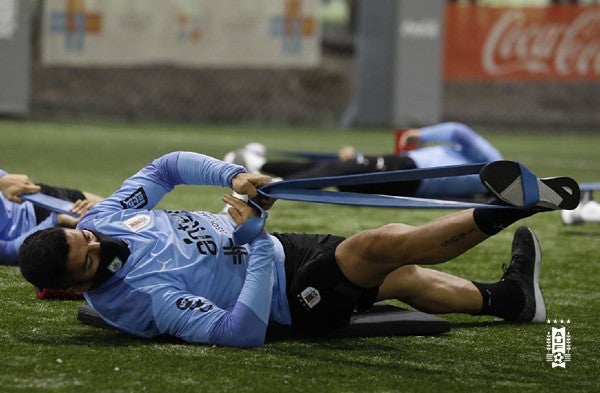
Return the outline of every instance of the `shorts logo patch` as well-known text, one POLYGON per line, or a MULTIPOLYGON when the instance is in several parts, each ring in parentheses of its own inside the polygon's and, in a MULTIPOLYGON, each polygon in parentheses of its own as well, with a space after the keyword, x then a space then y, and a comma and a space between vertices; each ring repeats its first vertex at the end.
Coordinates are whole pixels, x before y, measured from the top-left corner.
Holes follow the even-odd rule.
POLYGON ((149 214, 139 214, 126 220, 123 223, 128 229, 134 232, 137 232, 151 223, 151 218, 149 214))
POLYGON ((301 292, 299 297, 300 297, 306 306, 310 309, 314 307, 320 302, 321 298, 320 294, 318 290, 312 287, 307 287, 301 292))
POLYGON ((125 209, 138 209, 142 208, 148 204, 148 199, 146 194, 143 188, 141 186, 129 196, 120 202, 121 206, 125 209))

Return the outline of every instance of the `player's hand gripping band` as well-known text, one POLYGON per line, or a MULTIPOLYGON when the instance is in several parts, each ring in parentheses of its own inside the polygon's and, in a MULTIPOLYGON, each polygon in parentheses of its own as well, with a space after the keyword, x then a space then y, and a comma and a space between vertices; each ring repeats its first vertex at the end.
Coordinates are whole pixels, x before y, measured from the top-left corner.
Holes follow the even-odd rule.
POLYGON ((247 203, 254 208, 258 214, 251 217, 235 229, 233 233, 233 240, 236 245, 242 245, 250 242, 258 236, 263 229, 268 215, 259 203, 249 198, 247 203))

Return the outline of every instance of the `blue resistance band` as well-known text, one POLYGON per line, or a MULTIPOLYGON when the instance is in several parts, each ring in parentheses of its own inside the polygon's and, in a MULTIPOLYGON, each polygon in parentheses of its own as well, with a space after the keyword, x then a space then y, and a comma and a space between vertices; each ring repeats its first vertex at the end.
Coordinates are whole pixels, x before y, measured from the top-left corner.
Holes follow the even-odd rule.
POLYGON ((523 201, 524 206, 532 206, 536 204, 539 200, 539 192, 537 182, 537 177, 521 164, 519 163, 520 170, 521 174, 521 180, 523 192, 524 202, 523 201))
MULTIPOLYGON (((488 163, 405 170, 341 176, 323 177, 282 181, 266 185, 258 190, 261 197, 296 201, 357 206, 400 208, 446 208, 451 209, 482 208, 505 209, 515 207, 477 203, 409 197, 321 190, 326 187, 418 180, 429 178, 449 177, 476 174, 488 163)), ((263 229, 268 215, 258 202, 250 199, 248 203, 257 211, 258 215, 250 218, 234 231, 233 236, 235 244, 244 244, 253 240, 263 229)), ((20 195, 22 199, 56 212, 76 216, 70 210, 74 203, 40 193, 20 195)), ((522 181, 524 192, 525 206, 531 206, 538 202, 538 190, 536 176, 519 163, 521 169, 522 181)), ((582 185, 582 190, 595 190, 600 189, 600 183, 586 183, 582 185)))
POLYGON ((595 191, 600 190, 600 182, 592 182, 588 183, 581 183, 580 186, 580 190, 583 191, 595 191))
POLYGON ((22 194, 19 196, 22 200, 30 202, 34 204, 55 212, 69 215, 74 217, 78 217, 78 215, 70 211, 74 204, 73 202, 61 199, 45 194, 37 192, 39 193, 26 194, 22 194))
MULTIPOLYGON (((515 209, 514 206, 493 205, 481 203, 466 202, 421 198, 322 190, 326 187, 357 185, 402 181, 420 180, 429 178, 448 177, 477 174, 487 163, 461 165, 382 172, 352 175, 286 180, 269 184, 257 190, 261 197, 296 201, 356 206, 402 208, 433 208, 464 209, 468 208, 515 209)), ((237 229, 234 233, 239 231, 243 234, 236 237, 239 241, 250 241, 259 234, 265 223, 260 217, 267 217, 266 213, 256 201, 249 200, 260 214, 257 220, 247 221, 237 229), (247 228, 242 228, 248 224, 247 228)), ((520 164, 522 183, 524 190, 525 206, 535 205, 539 200, 536 176, 520 164)))
POLYGON ((258 213, 258 215, 253 216, 245 221, 244 223, 236 228, 233 233, 233 240, 236 245, 242 245, 250 242, 258 236, 263 229, 269 214, 263 209, 261 205, 252 199, 248 199, 248 204, 254 208, 258 213))

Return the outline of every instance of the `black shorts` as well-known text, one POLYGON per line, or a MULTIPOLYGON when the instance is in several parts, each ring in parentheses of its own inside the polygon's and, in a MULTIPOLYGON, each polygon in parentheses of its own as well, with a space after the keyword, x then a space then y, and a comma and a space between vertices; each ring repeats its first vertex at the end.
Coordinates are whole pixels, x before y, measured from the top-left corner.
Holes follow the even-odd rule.
MULTIPOLYGON (((60 199, 75 202, 80 199, 85 199, 84 195, 81 191, 65 188, 51 186, 43 184, 38 184, 41 188, 40 192, 60 199)), ((52 212, 45 208, 35 205, 34 206, 34 210, 37 224, 38 224, 47 218, 52 212)))
POLYGON ((279 239, 283 246, 285 254, 285 266, 287 287, 286 292, 291 314, 292 327, 302 333, 313 335, 324 334, 332 330, 340 328, 349 324, 351 315, 355 310, 366 310, 372 306, 377 296, 378 288, 360 288, 348 280, 340 270, 335 258, 335 249, 345 238, 332 235, 290 234, 272 233, 279 239))

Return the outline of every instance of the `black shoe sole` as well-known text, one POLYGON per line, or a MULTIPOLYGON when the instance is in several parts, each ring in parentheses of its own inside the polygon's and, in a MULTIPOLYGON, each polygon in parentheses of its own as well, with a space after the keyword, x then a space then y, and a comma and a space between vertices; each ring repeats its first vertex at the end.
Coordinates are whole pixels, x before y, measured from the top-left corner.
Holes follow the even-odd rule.
MULTIPOLYGON (((480 179, 492 194, 504 202, 514 206, 525 207, 524 194, 521 180, 523 175, 519 163, 512 161, 494 161, 483 167, 480 172, 480 179)), ((536 178, 538 189, 538 202, 534 205, 555 210, 562 209, 571 210, 576 208, 579 203, 580 197, 580 191, 579 186, 576 181, 568 177, 536 178)), ((535 176, 529 172, 527 176, 535 176)))

